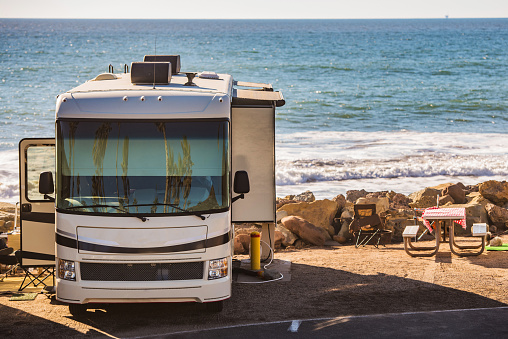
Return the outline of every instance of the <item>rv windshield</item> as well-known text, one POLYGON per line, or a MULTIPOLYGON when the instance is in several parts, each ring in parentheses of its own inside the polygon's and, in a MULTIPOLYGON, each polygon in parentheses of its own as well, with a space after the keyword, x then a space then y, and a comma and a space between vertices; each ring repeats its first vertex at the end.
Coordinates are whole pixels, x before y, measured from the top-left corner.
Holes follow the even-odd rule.
POLYGON ((180 214, 211 213, 225 210, 228 206, 229 179, 228 158, 228 133, 229 127, 227 121, 142 121, 75 121, 63 120, 57 122, 57 208, 75 213, 115 213, 151 215, 158 214, 180 214))

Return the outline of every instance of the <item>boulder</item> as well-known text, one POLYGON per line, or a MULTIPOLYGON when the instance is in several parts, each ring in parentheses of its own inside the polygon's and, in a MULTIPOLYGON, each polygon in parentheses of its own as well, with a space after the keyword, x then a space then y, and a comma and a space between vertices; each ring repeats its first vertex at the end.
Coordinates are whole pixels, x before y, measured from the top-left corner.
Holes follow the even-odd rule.
POLYGON ((504 208, 498 206, 491 203, 487 203, 489 204, 486 204, 485 209, 488 215, 489 219, 493 225, 502 230, 506 229, 506 225, 508 222, 508 210, 504 208))
POLYGON ((339 217, 343 210, 346 205, 346 198, 343 196, 345 195, 340 194, 333 198, 332 197, 332 201, 336 202, 338 207, 336 217, 339 217), (340 215, 337 215, 338 214, 340 215))
POLYGON ((442 190, 441 195, 443 197, 448 195, 452 198, 454 203, 458 204, 462 204, 466 203, 466 198, 464 190, 464 185, 460 183, 448 186, 442 190))
POLYGON ((285 238, 285 237, 281 231, 275 230, 274 233, 274 238, 275 236, 274 243, 274 247, 276 248, 280 248, 283 246, 281 246, 285 238))
POLYGON ((385 197, 364 197, 357 199, 356 204, 375 204, 376 206, 376 213, 379 214, 385 212, 389 209, 389 201, 388 197, 384 196, 385 197))
POLYGON ((297 202, 291 199, 282 198, 277 198, 276 203, 276 210, 277 210, 283 206, 290 203, 294 203, 297 202))
POLYGON ((359 198, 367 196, 368 192, 363 189, 361 190, 350 190, 346 192, 346 200, 350 202, 354 202, 359 198))
POLYGON ((337 202, 326 199, 312 202, 302 202, 283 205, 279 210, 287 211, 289 216, 298 216, 308 221, 314 225, 327 231, 330 237, 334 235, 335 231, 333 225, 333 220, 338 209, 337 202))
POLYGON ((244 234, 239 234, 235 236, 234 241, 234 253, 237 254, 244 254, 249 253, 250 241, 250 235, 244 234))
POLYGON ((283 235, 284 239, 282 241, 282 246, 287 247, 293 245, 298 238, 294 233, 288 230, 288 229, 281 225, 276 225, 275 230, 279 232, 283 235))
POLYGON ((333 235, 333 240, 341 244, 343 244, 347 242, 347 239, 344 237, 339 235, 335 235, 334 237, 333 235))
POLYGON ((437 196, 441 193, 441 189, 437 189, 429 187, 414 193, 410 194, 409 197, 413 202, 409 204, 412 208, 426 208, 436 206, 437 202, 437 196))
POLYGON ((343 219, 352 219, 354 216, 354 212, 353 212, 348 209, 344 209, 344 211, 342 213, 340 218, 343 219))
POLYGON ((289 216, 282 219, 282 223, 284 227, 298 236, 302 240, 308 243, 319 246, 323 246, 326 240, 325 233, 321 228, 317 227, 303 218, 296 216, 289 216))
MULTIPOLYGON (((403 240, 402 235, 404 231, 406 226, 411 225, 415 225, 416 221, 413 219, 414 215, 414 211, 410 209, 400 209, 398 210, 390 210, 385 219, 384 229, 392 231, 392 240, 396 242, 400 242, 403 240)), ((421 226, 422 228, 425 226, 421 226)))
POLYGON ((439 206, 443 206, 449 203, 453 204, 455 202, 453 198, 449 195, 444 195, 439 198, 439 206))
POLYGON ((283 218, 287 216, 288 216, 288 215, 287 211, 281 210, 282 211, 277 211, 276 214, 276 222, 279 223, 282 219, 283 218))
MULTIPOLYGON (((353 238, 353 236, 350 232, 349 230, 349 226, 352 220, 352 218, 348 218, 346 219, 341 219, 342 221, 341 229, 340 230, 337 235, 337 236, 341 238, 345 238, 347 240, 353 238)), ((335 238, 333 239, 337 241, 335 238)))
POLYGON ((301 202, 312 202, 316 200, 314 195, 311 191, 307 190, 307 191, 293 197, 293 200, 301 202))
POLYGON ((411 205, 409 205, 412 201, 413 200, 404 195, 400 193, 397 193, 392 191, 386 194, 390 202, 390 209, 409 209, 411 205))
POLYGON ((505 181, 501 182, 492 180, 480 184, 479 189, 480 194, 485 198, 497 205, 502 205, 508 202, 508 183, 505 181))

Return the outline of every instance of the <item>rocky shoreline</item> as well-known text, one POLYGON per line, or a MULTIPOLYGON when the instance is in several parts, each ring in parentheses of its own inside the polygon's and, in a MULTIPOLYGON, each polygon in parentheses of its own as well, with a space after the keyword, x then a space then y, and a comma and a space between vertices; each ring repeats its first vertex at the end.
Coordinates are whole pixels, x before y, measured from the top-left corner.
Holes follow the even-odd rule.
MULTIPOLYGON (((463 207, 466 211, 466 228, 455 227, 457 236, 467 236, 471 234, 471 228, 474 223, 487 223, 489 230, 488 238, 504 233, 508 228, 508 182, 490 181, 466 186, 461 183, 448 183, 423 189, 407 196, 391 191, 368 192, 364 190, 352 190, 343 195, 338 195, 332 199, 316 200, 312 192, 307 191, 298 195, 277 198, 277 224, 275 228, 275 249, 298 249, 311 246, 332 246, 353 244, 353 237, 348 227, 353 219, 355 204, 375 204, 377 213, 383 222, 385 230, 391 231, 391 237, 388 242, 402 242, 402 234, 406 226, 415 224, 418 210, 436 206, 447 208, 463 207)), ((234 254, 246 254, 249 250, 251 231, 261 231, 261 224, 235 224, 234 254)), ((433 239, 432 235, 425 235, 423 240, 433 239)), ((424 230, 424 225, 420 222, 420 231, 424 230)))

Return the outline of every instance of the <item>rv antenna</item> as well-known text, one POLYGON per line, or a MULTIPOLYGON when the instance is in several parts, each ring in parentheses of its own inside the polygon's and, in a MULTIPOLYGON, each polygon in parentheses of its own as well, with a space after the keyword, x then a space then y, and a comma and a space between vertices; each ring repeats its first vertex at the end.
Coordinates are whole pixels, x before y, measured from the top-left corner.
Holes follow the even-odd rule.
MULTIPOLYGON (((155 63, 152 65, 154 66, 153 77, 153 89, 155 89, 155 69, 156 71, 155 63)), ((154 50, 155 60, 153 61, 156 61, 156 54, 157 56, 156 47, 156 43, 157 37, 155 34, 155 43, 154 50)))

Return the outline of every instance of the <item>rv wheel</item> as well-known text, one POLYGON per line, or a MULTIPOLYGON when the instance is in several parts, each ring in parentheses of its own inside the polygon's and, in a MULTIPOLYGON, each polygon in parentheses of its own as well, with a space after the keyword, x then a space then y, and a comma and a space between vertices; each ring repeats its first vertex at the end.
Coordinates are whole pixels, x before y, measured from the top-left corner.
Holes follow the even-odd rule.
POLYGON ((218 313, 222 311, 223 309, 223 301, 219 301, 215 302, 212 302, 206 303, 206 308, 208 312, 214 313, 218 313))
POLYGON ((76 317, 76 318, 85 316, 86 314, 87 308, 85 305, 81 304, 69 304, 69 312, 70 312, 72 316, 76 317))

